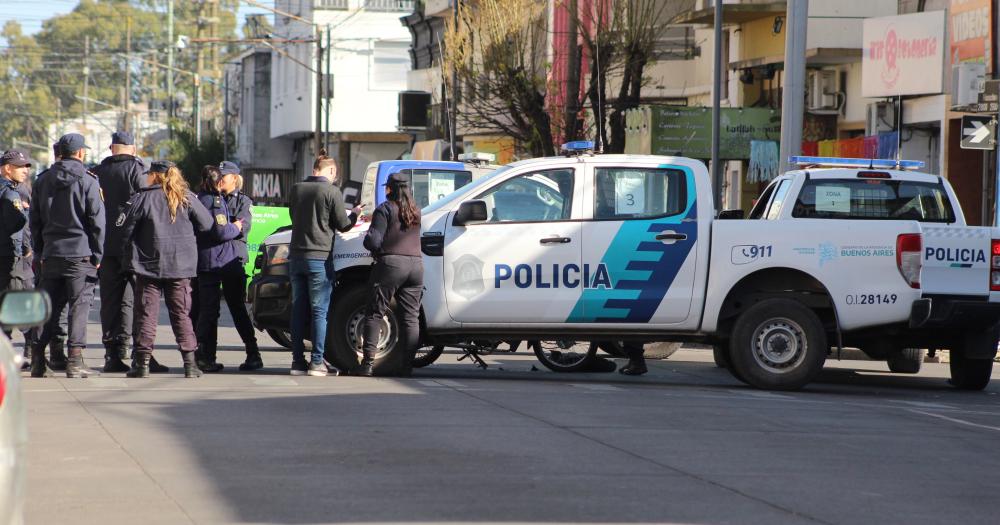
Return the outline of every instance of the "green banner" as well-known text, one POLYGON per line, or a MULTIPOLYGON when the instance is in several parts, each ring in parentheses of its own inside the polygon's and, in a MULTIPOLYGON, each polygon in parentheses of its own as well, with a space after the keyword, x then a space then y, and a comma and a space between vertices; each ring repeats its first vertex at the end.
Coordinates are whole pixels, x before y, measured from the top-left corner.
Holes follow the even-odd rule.
POLYGON ((285 207, 253 206, 252 211, 252 228, 247 239, 249 259, 246 265, 246 274, 252 277, 255 272, 254 263, 259 247, 267 237, 273 234, 278 228, 290 225, 289 209, 285 207))
MULTIPOLYGON (((711 108, 674 106, 645 106, 626 116, 628 135, 626 152, 660 155, 681 156, 699 159, 711 159, 712 115, 711 108)), ((751 140, 780 141, 780 111, 767 108, 721 108, 720 158, 727 160, 750 159, 751 140)))

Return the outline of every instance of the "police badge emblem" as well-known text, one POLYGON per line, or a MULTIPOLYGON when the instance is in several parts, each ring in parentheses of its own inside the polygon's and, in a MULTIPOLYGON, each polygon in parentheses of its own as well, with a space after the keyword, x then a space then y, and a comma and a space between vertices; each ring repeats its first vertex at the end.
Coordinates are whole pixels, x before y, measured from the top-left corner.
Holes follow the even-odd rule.
POLYGON ((13 204, 16 209, 20 211, 24 210, 23 209, 22 199, 17 199, 13 200, 13 204))
POLYGON ((215 218, 216 221, 218 225, 223 226, 227 224, 227 218, 225 214, 217 214, 215 218))
POLYGON ((121 212, 118 217, 115 224, 118 227, 122 227, 124 224, 126 220, 126 214, 125 212, 121 212))
POLYGON ((457 259, 453 264, 454 270, 454 279, 452 287, 453 291, 459 295, 467 299, 471 299, 485 291, 483 272, 483 262, 473 255, 466 254, 457 259))

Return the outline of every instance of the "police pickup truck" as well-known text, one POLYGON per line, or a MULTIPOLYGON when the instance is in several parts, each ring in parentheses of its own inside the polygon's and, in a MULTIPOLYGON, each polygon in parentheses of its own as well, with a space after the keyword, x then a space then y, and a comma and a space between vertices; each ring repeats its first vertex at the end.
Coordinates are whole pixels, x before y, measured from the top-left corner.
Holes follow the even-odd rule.
MULTIPOLYGON (((507 165, 426 207, 422 227, 426 291, 423 304, 425 339, 435 345, 475 339, 583 341, 693 341, 711 344, 722 350, 732 375, 753 386, 770 389, 799 389, 818 375, 832 347, 857 346, 875 358, 887 359, 913 347, 950 349, 952 384, 962 389, 982 389, 988 384, 998 340, 997 320, 1000 313, 1000 240, 994 229, 967 227, 951 186, 941 177, 896 169, 918 167, 919 163, 797 158, 806 167, 784 174, 767 188, 747 219, 732 210, 716 216, 708 173, 702 162, 678 157, 590 154, 587 145, 571 145, 568 156, 529 160, 507 165)), ((367 264, 338 265, 338 273, 357 285, 335 292, 327 347, 337 365, 348 367, 358 359, 358 320, 367 293, 357 274, 367 272, 367 264)), ((389 315, 376 371, 383 374, 400 371, 405 361, 395 343, 395 322, 389 315)), ((362 260, 362 256, 345 243, 337 246, 338 262, 362 260)))

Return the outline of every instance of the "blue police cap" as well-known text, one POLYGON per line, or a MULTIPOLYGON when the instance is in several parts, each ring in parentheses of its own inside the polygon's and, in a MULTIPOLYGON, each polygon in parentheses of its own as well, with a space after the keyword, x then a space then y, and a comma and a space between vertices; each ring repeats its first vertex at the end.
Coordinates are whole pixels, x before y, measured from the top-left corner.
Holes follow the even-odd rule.
POLYGON ((0 166, 9 164, 18 167, 30 167, 33 165, 28 158, 21 151, 15 150, 7 150, 0 157, 0 166))
POLYGON ((57 147, 61 153, 73 153, 81 149, 91 149, 85 143, 85 138, 80 134, 74 132, 61 136, 57 143, 57 147))
POLYGON ((152 173, 150 172, 161 173, 165 173, 171 168, 176 166, 176 164, 168 160, 160 160, 158 161, 153 161, 150 166, 150 169, 145 173, 152 173))
POLYGON ((389 175, 385 185, 398 184, 410 184, 410 178, 409 176, 399 172, 397 172, 389 175))
POLYGON ((135 143, 134 136, 130 132, 124 131, 119 131, 112 134, 112 145, 118 144, 121 145, 134 145, 135 143))
POLYGON ((240 170, 237 164, 233 162, 229 161, 222 161, 219 166, 219 171, 221 177, 226 175, 233 174, 240 175, 240 170))

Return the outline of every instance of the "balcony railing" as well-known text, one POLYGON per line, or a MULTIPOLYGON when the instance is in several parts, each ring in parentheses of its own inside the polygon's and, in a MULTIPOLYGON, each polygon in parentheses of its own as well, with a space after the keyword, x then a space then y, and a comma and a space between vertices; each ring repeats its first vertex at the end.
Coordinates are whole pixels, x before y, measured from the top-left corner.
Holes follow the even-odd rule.
POLYGON ((349 10, 349 0, 315 0, 315 9, 345 10, 349 10))
POLYGON ((390 12, 405 12, 409 13, 414 11, 414 0, 364 0, 364 9, 371 11, 390 12))

